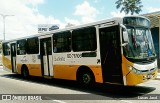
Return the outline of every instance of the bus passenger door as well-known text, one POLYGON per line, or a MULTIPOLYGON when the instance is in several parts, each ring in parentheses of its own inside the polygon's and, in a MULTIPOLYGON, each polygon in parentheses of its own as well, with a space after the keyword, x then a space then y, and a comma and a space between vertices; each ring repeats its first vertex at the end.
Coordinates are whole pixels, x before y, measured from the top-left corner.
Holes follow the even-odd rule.
POLYGON ((11 60, 12 68, 12 72, 15 73, 17 72, 16 63, 16 43, 12 43, 11 46, 11 60))
POLYGON ((113 27, 108 27, 100 28, 99 30, 100 42, 100 46, 101 62, 103 78, 103 82, 123 84, 122 74, 121 61, 121 57, 120 40, 119 27, 117 26, 111 26, 113 27))
POLYGON ((52 52, 51 37, 46 38, 40 39, 40 49, 41 61, 42 75, 45 76, 53 76, 53 65, 52 52))

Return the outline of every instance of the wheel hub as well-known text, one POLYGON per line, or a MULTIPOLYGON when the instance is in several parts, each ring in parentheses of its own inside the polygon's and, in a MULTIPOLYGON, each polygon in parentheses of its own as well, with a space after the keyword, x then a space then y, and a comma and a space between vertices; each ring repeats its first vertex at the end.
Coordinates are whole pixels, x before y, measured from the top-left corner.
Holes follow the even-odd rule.
POLYGON ((83 77, 83 81, 86 85, 87 84, 91 81, 91 78, 89 74, 84 74, 83 77))

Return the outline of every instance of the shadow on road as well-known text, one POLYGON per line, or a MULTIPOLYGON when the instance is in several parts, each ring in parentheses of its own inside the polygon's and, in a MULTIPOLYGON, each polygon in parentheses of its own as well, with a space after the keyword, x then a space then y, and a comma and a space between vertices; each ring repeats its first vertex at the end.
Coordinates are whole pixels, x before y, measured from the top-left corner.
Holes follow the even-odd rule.
MULTIPOLYGON (((142 86, 121 86, 117 85, 101 84, 96 84, 90 87, 86 88, 79 86, 77 82, 73 81, 64 80, 54 79, 46 79, 39 77, 31 77, 27 79, 23 79, 21 75, 13 74, 4 74, 6 75, 1 75, 1 77, 13 79, 17 79, 16 80, 29 82, 36 83, 44 85, 48 85, 53 86, 64 88, 80 91, 91 94, 92 95, 92 99, 98 99, 93 97, 98 95, 100 97, 99 99, 109 99, 107 98, 114 99, 137 99, 138 96, 141 96, 149 93, 155 90, 157 88, 152 87, 142 86)), ((83 95, 82 98, 83 96, 87 97, 88 96, 83 95)))

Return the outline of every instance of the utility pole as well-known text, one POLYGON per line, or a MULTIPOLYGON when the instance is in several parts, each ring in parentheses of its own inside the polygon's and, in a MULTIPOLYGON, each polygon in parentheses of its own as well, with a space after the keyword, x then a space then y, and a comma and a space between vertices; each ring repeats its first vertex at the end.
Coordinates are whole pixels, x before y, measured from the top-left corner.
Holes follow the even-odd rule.
POLYGON ((5 39, 5 18, 9 16, 15 16, 13 15, 8 15, 0 14, 2 16, 3 20, 3 29, 4 41, 5 39))

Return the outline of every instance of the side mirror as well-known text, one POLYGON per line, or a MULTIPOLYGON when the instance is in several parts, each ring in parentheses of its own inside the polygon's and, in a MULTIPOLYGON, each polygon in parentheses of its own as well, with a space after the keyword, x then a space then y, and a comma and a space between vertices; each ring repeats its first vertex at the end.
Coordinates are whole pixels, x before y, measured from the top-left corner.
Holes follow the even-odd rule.
POLYGON ((122 29, 122 36, 125 44, 128 43, 129 43, 129 39, 127 31, 127 28, 122 24, 120 24, 120 25, 122 29))
POLYGON ((126 30, 124 30, 123 33, 123 39, 125 43, 129 43, 129 39, 128 34, 126 30))

